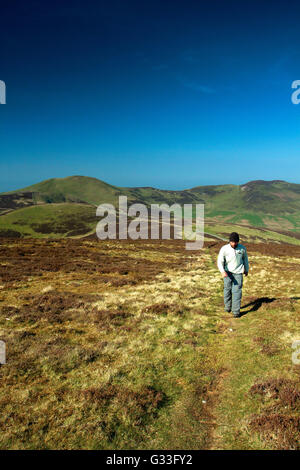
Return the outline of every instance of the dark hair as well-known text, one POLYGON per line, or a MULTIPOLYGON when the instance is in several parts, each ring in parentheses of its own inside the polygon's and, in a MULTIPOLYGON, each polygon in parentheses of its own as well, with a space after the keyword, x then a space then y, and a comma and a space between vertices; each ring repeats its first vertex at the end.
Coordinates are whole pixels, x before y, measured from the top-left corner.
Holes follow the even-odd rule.
POLYGON ((233 232, 230 234, 229 241, 239 242, 239 234, 235 232, 233 232))

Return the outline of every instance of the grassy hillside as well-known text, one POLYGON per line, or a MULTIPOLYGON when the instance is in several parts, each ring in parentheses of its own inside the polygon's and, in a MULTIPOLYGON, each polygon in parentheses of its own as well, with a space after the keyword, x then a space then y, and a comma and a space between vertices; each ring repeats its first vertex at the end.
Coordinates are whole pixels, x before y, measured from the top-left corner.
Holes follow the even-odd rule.
MULTIPOLYGON (((71 203, 50 203, 52 204, 38 205, 26 207, 5 214, 0 217, 0 237, 21 238, 25 237, 48 238, 74 237, 85 236, 92 233, 95 234, 96 226, 100 219, 96 215, 96 207, 87 204, 71 203)), ((229 223, 211 222, 207 219, 205 225, 205 238, 208 240, 213 240, 215 236, 222 237, 227 240, 229 235, 233 231, 237 231, 243 237, 244 241, 249 241, 258 243, 266 241, 280 243, 287 243, 296 245, 300 245, 300 238, 299 234, 292 232, 281 233, 275 230, 269 230, 265 228, 244 226, 237 223, 229 223)))
POLYGON ((99 219, 95 215, 95 207, 84 204, 76 204, 68 203, 56 204, 52 204, 31 206, 16 210, 0 217, 0 236, 13 237, 17 238, 22 237, 35 237, 39 238, 44 237, 58 237, 82 235, 94 230, 99 219))
MULTIPOLYGON (((47 203, 64 202, 85 202, 89 204, 99 205, 102 202, 109 202, 117 200, 117 194, 119 191, 117 187, 108 184, 95 178, 80 176, 70 176, 72 177, 60 178, 52 178, 19 190, 20 192, 31 191, 35 193, 38 201, 47 203)), ((11 194, 11 192, 5 194, 11 194)))
POLYGON ((98 205, 102 203, 110 203, 117 204, 119 195, 127 196, 129 202, 138 202, 146 204, 165 202, 171 204, 175 202, 183 203, 184 202, 196 202, 199 198, 190 194, 188 190, 184 191, 168 191, 150 187, 130 188, 113 186, 95 178, 80 176, 72 176, 64 178, 53 178, 18 190, 0 194, 0 202, 2 197, 15 194, 34 193, 33 203, 42 202, 46 203, 71 201, 72 202, 84 202, 91 204, 98 205))
POLYGON ((215 186, 211 186, 195 188, 191 190, 205 201, 205 210, 206 216, 213 221, 222 221, 230 223, 236 223, 285 230, 299 231, 300 227, 300 185, 279 181, 253 181, 243 185, 237 186, 233 185, 215 186))
POLYGON ((291 244, 300 245, 300 234, 293 232, 286 232, 286 233, 274 230, 252 226, 247 226, 241 225, 237 223, 221 223, 207 222, 205 226, 205 233, 208 233, 220 236, 227 240, 228 240, 229 236, 232 231, 235 231, 239 233, 242 239, 246 242, 262 243, 265 242, 286 243, 291 244))
POLYGON ((300 278, 296 274, 300 267, 300 248, 286 245, 280 250, 273 244, 248 244, 250 274, 244 281, 241 319, 234 319, 224 313, 222 302, 222 280, 216 266, 217 253, 222 243, 209 243, 199 252, 186 252, 183 241, 102 242, 87 240, 29 240, 3 240, 1 244, 0 337, 7 345, 7 364, 0 367, 0 449, 300 449, 299 413, 300 409, 299 366, 292 363, 292 342, 299 339, 300 303, 300 278))
POLYGON ((102 203, 111 203, 118 206, 118 196, 125 194, 128 198, 128 203, 139 202, 148 205, 156 203, 178 204, 205 203, 205 222, 216 223, 226 223, 266 228, 279 231, 300 232, 300 185, 281 181, 254 181, 241 185, 229 185, 201 186, 179 191, 168 191, 150 187, 128 188, 113 186, 94 178, 79 176, 72 176, 65 178, 54 178, 22 189, 18 191, 0 194, 0 213, 4 214, 9 211, 30 205, 69 202, 85 203, 96 206, 102 203))

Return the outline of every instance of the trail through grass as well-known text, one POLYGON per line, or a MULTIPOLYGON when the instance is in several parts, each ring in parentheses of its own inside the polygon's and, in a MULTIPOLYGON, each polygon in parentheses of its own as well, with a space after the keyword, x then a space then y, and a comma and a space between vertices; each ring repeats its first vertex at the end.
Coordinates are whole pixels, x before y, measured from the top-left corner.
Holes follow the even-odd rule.
POLYGON ((90 240, 7 240, 1 245, 0 338, 7 343, 7 364, 0 367, 0 449, 41 449, 256 449, 297 448, 299 440, 299 367, 291 362, 292 340, 299 339, 300 291, 300 255, 298 246, 249 245, 250 275, 244 282, 243 310, 246 314, 238 320, 223 312, 222 280, 216 266, 216 255, 222 243, 212 243, 199 252, 186 252, 183 241, 101 242, 90 240))

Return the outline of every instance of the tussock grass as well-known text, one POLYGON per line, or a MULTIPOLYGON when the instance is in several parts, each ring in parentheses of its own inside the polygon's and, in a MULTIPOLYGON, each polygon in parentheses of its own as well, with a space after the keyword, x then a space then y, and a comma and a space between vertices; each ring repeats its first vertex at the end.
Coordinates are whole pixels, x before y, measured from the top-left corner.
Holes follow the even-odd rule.
POLYGON ((295 273, 299 266, 300 257, 295 247, 263 245, 249 245, 251 272, 244 282, 243 317, 236 321, 223 311, 222 296, 222 283, 215 261, 220 244, 212 242, 199 252, 186 252, 183 241, 103 242, 88 240, 28 240, 5 240, 1 247, 0 336, 7 343, 7 364, 0 367, 0 449, 170 449, 297 448, 299 390, 297 386, 299 367, 291 363, 291 341, 299 338, 299 278, 295 273))

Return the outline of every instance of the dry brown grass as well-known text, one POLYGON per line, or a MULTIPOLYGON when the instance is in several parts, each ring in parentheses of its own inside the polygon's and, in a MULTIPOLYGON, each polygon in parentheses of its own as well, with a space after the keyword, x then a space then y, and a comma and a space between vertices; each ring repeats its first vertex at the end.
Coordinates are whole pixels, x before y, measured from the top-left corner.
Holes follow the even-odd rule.
POLYGON ((251 271, 244 283, 243 310, 246 314, 236 322, 223 312, 221 279, 216 267, 216 255, 222 243, 208 242, 204 250, 197 252, 186 251, 184 240, 150 241, 100 242, 91 238, 82 240, 1 240, 0 323, 0 336, 7 344, 7 365, 0 367, 0 449, 59 448, 65 449, 84 448, 112 449, 135 448, 172 449, 185 448, 294 448, 297 435, 299 397, 294 378, 298 369, 291 362, 290 342, 298 337, 297 322, 299 318, 299 279, 294 273, 299 269, 300 254, 296 246, 248 245, 251 271), (270 415, 273 429, 267 429, 264 419, 270 415))

